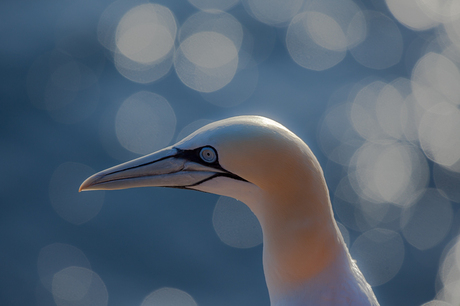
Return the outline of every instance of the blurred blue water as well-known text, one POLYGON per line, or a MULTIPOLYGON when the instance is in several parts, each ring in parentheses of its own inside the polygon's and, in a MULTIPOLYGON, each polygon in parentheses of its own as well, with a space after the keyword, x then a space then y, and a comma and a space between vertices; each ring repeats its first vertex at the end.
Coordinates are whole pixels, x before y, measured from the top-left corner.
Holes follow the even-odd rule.
MULTIPOLYGON (((199 305, 268 305, 269 301, 263 275, 260 246, 250 249, 236 249, 223 244, 213 230, 212 215, 218 196, 181 190, 154 188, 106 192, 103 208, 96 217, 80 225, 70 223, 61 218, 50 203, 49 190, 51 177, 58 166, 65 162, 82 163, 98 171, 137 156, 120 147, 118 160, 108 153, 100 138, 103 117, 113 118, 122 102, 131 95, 142 90, 154 92, 166 98, 174 109, 177 119, 176 136, 187 124, 202 118, 214 120, 242 114, 257 114, 276 119, 301 137, 311 148, 324 168, 335 169, 320 148, 317 138, 319 121, 328 108, 328 101, 332 93, 342 86, 358 82, 370 76, 390 81, 397 77, 409 77, 417 57, 406 52, 404 60, 387 69, 375 70, 359 65, 348 52, 344 60, 334 67, 324 71, 313 71, 302 68, 291 59, 284 43, 286 28, 274 28, 276 39, 274 48, 267 60, 258 65, 259 74, 258 85, 248 100, 232 108, 223 108, 207 102, 199 93, 182 84, 173 70, 160 80, 151 84, 132 83, 117 72, 107 50, 99 46, 96 33, 99 16, 112 1, 104 0, 81 1, 5 1, 0 2, 0 99, 1 103, 0 122, 0 305, 54 305, 53 296, 42 286, 37 269, 37 259, 42 248, 56 242, 72 245, 82 250, 107 287, 110 305, 139 305, 151 291, 165 286, 179 288, 190 294, 199 305), (75 18, 66 25, 74 29, 83 28, 89 35, 78 41, 79 47, 97 45, 95 53, 104 60, 87 66, 100 72, 98 79, 98 101, 94 111, 83 119, 71 124, 58 122, 46 110, 35 108, 27 89, 27 77, 32 65, 37 58, 55 49, 60 34, 64 31, 62 18, 69 15, 75 18)), ((420 251, 405 242, 406 251, 402 269, 391 281, 373 289, 382 305, 419 305, 434 298, 436 277, 441 253, 448 242, 458 234, 459 214, 457 204, 454 208, 454 226, 440 244, 426 251, 420 251)), ((198 10, 185 1, 155 1, 165 5, 174 13, 179 25, 198 10)), ((330 190, 334 190, 343 174, 338 166, 336 171, 325 171, 330 190)), ((398 24, 403 37, 405 50, 420 35, 398 24)), ((238 18, 249 18, 241 3, 228 12, 238 18)), ((395 20, 385 6, 374 7, 372 3, 364 3, 361 7, 380 11, 395 20)), ((351 242, 361 233, 350 229, 351 242)), ((432 35, 428 30, 423 35, 432 35)))

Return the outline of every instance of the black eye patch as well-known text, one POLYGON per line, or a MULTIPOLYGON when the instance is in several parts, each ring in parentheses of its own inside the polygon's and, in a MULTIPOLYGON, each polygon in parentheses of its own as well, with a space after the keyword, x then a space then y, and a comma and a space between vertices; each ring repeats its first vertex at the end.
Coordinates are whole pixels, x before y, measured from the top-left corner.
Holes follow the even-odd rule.
POLYGON ((227 171, 221 167, 219 163, 219 157, 217 151, 211 146, 202 146, 204 147, 199 147, 195 149, 188 150, 184 150, 177 148, 173 148, 177 150, 177 154, 175 156, 176 158, 180 158, 189 160, 193 162, 205 165, 217 169, 227 171), (201 150, 206 147, 209 147, 213 149, 216 153, 216 157, 215 161, 211 162, 211 163, 203 161, 200 155, 201 150))
POLYGON ((204 146, 193 149, 189 150, 185 150, 176 148, 177 152, 174 157, 188 160, 192 162, 198 163, 212 168, 217 169, 224 172, 218 172, 206 179, 196 183, 190 186, 183 186, 185 187, 189 187, 198 185, 204 182, 220 176, 228 177, 234 179, 246 182, 248 181, 235 174, 232 173, 222 167, 219 163, 219 158, 217 150, 211 146, 204 146), (201 150, 207 147, 212 148, 216 155, 215 161, 211 162, 207 162, 202 159, 200 155, 201 150))

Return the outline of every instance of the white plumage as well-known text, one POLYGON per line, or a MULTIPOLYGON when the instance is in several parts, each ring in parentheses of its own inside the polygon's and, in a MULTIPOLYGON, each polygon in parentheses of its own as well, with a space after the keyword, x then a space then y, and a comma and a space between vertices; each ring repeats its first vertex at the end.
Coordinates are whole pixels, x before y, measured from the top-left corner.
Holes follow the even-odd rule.
POLYGON ((332 208, 323 173, 317 160, 307 145, 293 133, 275 121, 257 116, 241 116, 214 122, 198 130, 173 146, 100 172, 87 179, 79 190, 106 190, 153 186, 175 187, 203 191, 236 198, 249 206, 259 220, 264 235, 263 259, 265 276, 272 306, 315 305, 379 305, 371 288, 350 256, 333 216, 332 208))

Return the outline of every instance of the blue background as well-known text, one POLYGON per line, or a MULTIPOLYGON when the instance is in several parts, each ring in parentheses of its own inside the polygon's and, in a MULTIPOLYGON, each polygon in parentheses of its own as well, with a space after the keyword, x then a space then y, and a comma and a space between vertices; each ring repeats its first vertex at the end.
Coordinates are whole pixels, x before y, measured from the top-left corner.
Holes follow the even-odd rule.
MULTIPOLYGON (((320 119, 330 106, 328 101, 332 93, 342 86, 356 83, 368 77, 375 77, 388 82, 397 77, 408 77, 417 59, 406 57, 394 66, 381 70, 367 68, 357 63, 349 52, 339 65, 324 71, 312 71, 297 65, 290 57, 284 42, 286 27, 274 28, 276 36, 274 47, 268 58, 258 65, 259 75, 257 87, 248 100, 230 109, 216 106, 204 100, 200 93, 182 84, 173 69, 164 77, 152 84, 140 84, 128 80, 118 73, 107 50, 98 45, 96 32, 99 16, 112 1, 11 1, 3 0, 0 5, 1 40, 0 45, 0 170, 0 305, 54 305, 53 296, 41 285, 37 268, 37 259, 42 248, 53 243, 69 244, 82 250, 89 260, 92 268, 105 283, 109 296, 109 305, 139 305, 151 291, 165 286, 179 288, 190 294, 199 305, 269 305, 268 293, 265 285, 261 258, 262 246, 246 249, 233 248, 222 243, 212 228, 212 214, 218 196, 175 189, 151 188, 106 192, 103 207, 96 217, 80 225, 71 224, 59 216, 50 204, 49 187, 53 172, 64 162, 82 163, 98 171, 137 156, 127 151, 120 151, 122 158, 114 159, 105 149, 100 137, 100 123, 106 114, 113 117, 121 103, 132 94, 142 90, 154 92, 166 98, 174 109, 177 120, 176 134, 189 123, 202 118, 216 120, 243 114, 258 114, 277 120, 293 131, 309 145, 324 168, 329 164, 326 176, 330 189, 334 190, 343 174, 335 169, 321 150, 317 138, 320 119), (88 35, 78 43, 97 46, 97 54, 103 58, 103 67, 87 66, 100 71, 98 78, 99 93, 98 104, 91 114, 75 123, 59 123, 45 110, 34 107, 27 92, 27 77, 32 65, 37 58, 56 48, 59 18, 70 10, 79 22, 72 25, 88 29, 88 35)), ((458 234, 458 205, 454 205, 454 226, 439 245, 422 252, 405 242, 405 256, 401 270, 392 280, 373 289, 382 305, 421 305, 435 297, 435 281, 441 254, 446 244, 458 234)), ((412 41, 422 35, 406 28, 396 21, 383 3, 361 3, 362 8, 380 11, 396 22, 403 36, 405 50, 412 41)), ((156 1, 174 12, 179 25, 198 10, 186 1, 156 1)), ((238 5, 228 11, 235 16, 247 16, 242 5, 238 5)), ((76 191, 85 177, 78 177, 73 187, 76 191)), ((352 243, 360 233, 349 229, 352 243)))

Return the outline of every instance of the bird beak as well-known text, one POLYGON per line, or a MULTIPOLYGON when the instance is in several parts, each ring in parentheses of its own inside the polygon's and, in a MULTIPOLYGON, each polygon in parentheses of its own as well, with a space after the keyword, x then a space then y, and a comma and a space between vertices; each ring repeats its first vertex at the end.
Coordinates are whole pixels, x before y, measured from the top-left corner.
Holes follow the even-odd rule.
POLYGON ((181 150, 169 147, 150 154, 105 170, 95 174, 84 181, 80 187, 79 191, 94 190, 113 190, 140 187, 149 187, 153 186, 164 187, 190 188, 225 172, 226 171, 213 167, 209 167, 199 163, 188 160, 181 150))

